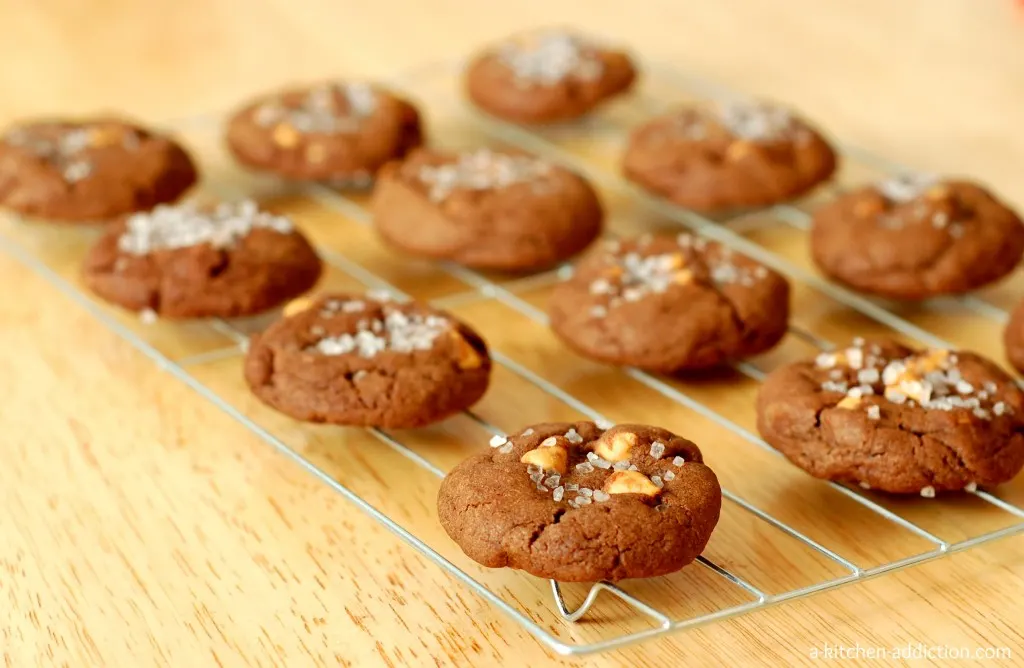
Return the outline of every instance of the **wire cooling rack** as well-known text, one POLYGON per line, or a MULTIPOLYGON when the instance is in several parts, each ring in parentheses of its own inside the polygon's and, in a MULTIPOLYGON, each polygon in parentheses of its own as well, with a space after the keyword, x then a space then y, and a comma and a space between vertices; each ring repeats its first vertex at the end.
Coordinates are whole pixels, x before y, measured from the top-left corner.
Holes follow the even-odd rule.
POLYGON ((388 290, 396 299, 417 298, 454 312, 485 334, 496 362, 494 386, 481 404, 435 429, 396 433, 293 423, 255 402, 241 386, 241 357, 249 334, 266 326, 276 315, 238 320, 148 324, 93 300, 77 283, 78 263, 98 232, 57 227, 7 217, 0 226, 0 247, 55 285, 166 370, 395 534, 458 581, 501 610, 555 652, 569 656, 593 653, 715 622, 875 577, 1024 531, 1024 485, 1011 483, 994 492, 979 489, 937 499, 897 499, 814 479, 792 467, 752 431, 752 396, 767 371, 858 335, 888 335, 931 346, 993 349, 1009 310, 1024 293, 1019 276, 974 295, 907 306, 867 298, 822 279, 807 261, 808 209, 845 186, 906 170, 847 146, 837 183, 802 201, 713 219, 674 206, 638 191, 619 177, 616 163, 629 128, 674 103, 710 98, 738 98, 740 94, 650 62, 635 93, 579 123, 528 130, 483 116, 462 102, 458 64, 436 63, 389 81, 390 86, 416 100, 425 112, 431 141, 440 146, 513 145, 548 157, 588 176, 599 187, 610 214, 607 237, 683 227, 725 244, 780 271, 794 283, 794 309, 789 334, 777 350, 736 365, 721 376, 682 380, 656 376, 634 368, 611 369, 574 357, 548 336, 543 302, 550 288, 569 274, 569 266, 519 279, 394 256, 378 243, 369 229, 366 192, 342 192, 322 185, 290 186, 239 171, 220 147, 221 113, 168 123, 198 157, 206 175, 205 194, 229 198, 248 196, 291 214, 316 243, 329 269, 321 290, 363 288, 388 290), (487 570, 466 559, 437 526, 432 504, 439 480, 456 461, 486 445, 487 436, 540 420, 581 419, 656 422, 696 440, 722 479, 725 502, 719 527, 698 563, 673 576, 615 584, 559 585, 506 569, 487 570), (412 510, 387 498, 369 470, 365 476, 338 467, 328 451, 349 448, 372 450, 391 467, 405 467, 412 510))

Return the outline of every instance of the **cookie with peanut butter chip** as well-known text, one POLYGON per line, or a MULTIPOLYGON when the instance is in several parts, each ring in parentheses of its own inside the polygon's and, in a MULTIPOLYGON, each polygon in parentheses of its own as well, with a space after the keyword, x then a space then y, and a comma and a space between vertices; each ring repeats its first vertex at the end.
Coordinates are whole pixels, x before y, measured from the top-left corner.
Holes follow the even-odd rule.
POLYGON ((161 205, 151 211, 133 214, 113 225, 85 257, 82 280, 98 297, 127 309, 167 318, 235 317, 256 314, 278 306, 314 287, 321 274, 321 261, 307 239, 296 229, 291 219, 261 210, 255 202, 246 200, 202 208, 191 203, 173 206, 161 205))
POLYGON ((930 176, 908 175, 889 179, 848 192, 815 211, 811 236, 812 257, 823 272, 857 290, 894 299, 915 300, 970 291, 1002 278, 1014 269, 1024 253, 1024 224, 1017 214, 980 186, 964 181, 938 179, 930 176))
POLYGON ((634 366, 659 372, 670 373, 706 368, 763 352, 777 344, 787 330, 789 307, 789 285, 781 275, 719 244, 688 234, 641 237, 637 239, 606 242, 578 264, 572 277, 557 286, 548 305, 552 330, 568 345, 585 356, 612 364, 634 366))
POLYGON ((514 122, 529 124, 571 120, 583 116, 607 101, 628 91, 636 77, 636 70, 629 56, 624 52, 603 46, 581 36, 558 30, 546 30, 510 38, 484 51, 475 57, 467 68, 465 83, 469 98, 475 105, 494 116, 514 122))
POLYGON ((838 159, 827 141, 809 124, 784 108, 764 103, 730 103, 712 106, 692 107, 675 110, 655 118, 632 132, 623 159, 623 171, 626 177, 648 191, 689 209, 708 212, 774 204, 800 196, 831 177, 838 159))
POLYGON ((1013 478, 1024 465, 1024 395, 1011 378, 992 362, 974 353, 939 349, 915 350, 895 342, 856 340, 846 348, 775 370, 764 382, 757 400, 758 428, 765 440, 813 476, 897 494, 917 494, 929 498, 943 492, 997 485, 1013 478))
POLYGON ((244 365, 244 376, 251 389, 263 402, 288 415, 304 421, 367 427, 410 428, 437 422, 479 401, 488 386, 491 364, 486 345, 476 332, 447 314, 421 304, 390 302, 386 296, 340 294, 289 304, 282 319, 252 338, 244 365))
POLYGON ((419 113, 411 103, 379 87, 357 82, 327 82, 310 87, 287 90, 263 96, 249 103, 237 112, 228 123, 226 134, 227 145, 237 160, 247 166, 294 180, 336 182, 348 185, 366 185, 385 162, 402 157, 411 149, 424 143, 419 113))
POLYGON ((10 128, 0 139, 0 204, 24 215, 65 222, 100 222, 176 200, 195 183, 198 177, 196 166, 183 148, 172 139, 117 118, 97 118, 88 120, 58 120, 27 123, 10 128))
POLYGON ((543 159, 522 152, 482 149, 455 153, 418 149, 403 163, 391 163, 382 170, 373 194, 372 207, 375 227, 388 243, 408 253, 430 258, 448 260, 473 268, 517 272, 546 268, 568 258, 589 245, 602 230, 603 210, 594 189, 581 176, 543 159))
POLYGON ((438 513, 442 526, 469 557, 486 566, 519 568, 536 576, 563 581, 591 581, 651 577, 672 573, 692 562, 704 549, 720 516, 721 490, 715 473, 704 464, 698 446, 662 428, 638 425, 619 425, 605 430, 590 422, 537 424, 508 437, 496 436, 491 440, 491 451, 474 456, 455 467, 442 482, 438 498, 438 513))

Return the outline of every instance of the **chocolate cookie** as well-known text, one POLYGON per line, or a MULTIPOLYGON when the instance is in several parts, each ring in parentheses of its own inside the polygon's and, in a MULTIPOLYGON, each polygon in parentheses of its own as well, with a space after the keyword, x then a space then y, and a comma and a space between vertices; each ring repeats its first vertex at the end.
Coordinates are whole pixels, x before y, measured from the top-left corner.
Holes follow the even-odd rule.
POLYGON ((541 123, 574 119, 586 114, 607 100, 628 91, 636 76, 634 65, 625 53, 605 48, 575 35, 559 31, 547 31, 509 39, 484 51, 472 60, 466 72, 466 89, 471 100, 480 108, 497 117, 520 123, 541 123))
POLYGON ((417 303, 397 303, 370 296, 331 295, 300 307, 252 339, 243 370, 251 390, 266 404, 299 420, 368 427, 413 428, 436 422, 469 407, 481 398, 488 386, 491 364, 485 343, 476 332, 449 315, 417 303))
POLYGON ((758 427, 764 439, 810 475, 894 493, 934 496, 936 492, 967 489, 1003 483, 1014 477, 1024 464, 1024 395, 1011 378, 993 363, 973 353, 942 350, 918 351, 890 341, 857 341, 847 348, 775 370, 764 382, 757 400, 758 427))
POLYGON ((382 89, 362 83, 328 83, 309 88, 288 90, 258 98, 236 113, 229 122, 226 136, 228 147, 240 162, 256 169, 272 172, 289 179, 322 181, 367 182, 386 161, 401 157, 423 142, 419 113, 410 103, 382 89))
POLYGON ((1004 332, 1004 343, 1006 355, 1011 364, 1020 372, 1024 374, 1024 300, 1013 310, 1004 332))
POLYGON ((497 436, 491 441, 492 451, 474 456, 455 467, 442 482, 438 498, 438 513, 442 526, 469 557, 488 567, 512 567, 537 576, 566 582, 651 577, 672 573, 692 562, 704 549, 720 516, 721 490, 715 473, 703 463, 698 446, 661 428, 638 425, 620 425, 604 431, 591 422, 537 424, 508 438, 497 436))
POLYGON ((837 158, 831 147, 815 129, 786 109, 762 103, 731 103, 716 106, 683 108, 657 117, 632 131, 623 160, 623 170, 626 177, 648 191, 689 209, 707 212, 773 204, 797 197, 830 178, 836 168, 837 158))
POLYGON ((646 236, 635 240, 610 241, 578 263, 573 277, 557 286, 548 305, 552 330, 573 349, 588 357, 613 364, 633 366, 666 373, 705 368, 769 350, 786 334, 789 310, 789 285, 781 275, 719 244, 686 234, 675 236, 646 236))
POLYGON ((193 205, 159 206, 150 213, 133 214, 117 224, 92 248, 85 260, 83 273, 86 285, 103 299, 131 310, 147 310, 166 318, 233 317, 257 313, 274 307, 310 289, 319 279, 322 264, 314 250, 288 218, 260 211, 253 201, 223 203, 211 209, 200 209, 193 205))
POLYGON ((1013 270, 1024 252, 1024 225, 1016 214, 979 186, 966 182, 917 176, 891 179, 847 193, 823 206, 815 213, 811 238, 813 259, 825 274, 858 290, 895 299, 913 300, 948 294, 964 293, 1001 278, 1013 270))
POLYGON ((422 149, 415 151, 405 162, 388 164, 381 172, 371 200, 374 221, 382 237, 397 248, 426 257, 450 260, 470 267, 510 271, 528 271, 552 266, 582 250, 600 234, 604 212, 592 187, 578 175, 539 158, 520 152, 507 152, 485 149, 459 153, 448 153, 422 149))
POLYGON ((15 126, 0 139, 0 204, 25 215, 67 222, 101 221, 176 200, 197 181, 197 170, 191 159, 182 147, 169 138, 116 118, 97 118, 83 121, 41 121, 15 126))

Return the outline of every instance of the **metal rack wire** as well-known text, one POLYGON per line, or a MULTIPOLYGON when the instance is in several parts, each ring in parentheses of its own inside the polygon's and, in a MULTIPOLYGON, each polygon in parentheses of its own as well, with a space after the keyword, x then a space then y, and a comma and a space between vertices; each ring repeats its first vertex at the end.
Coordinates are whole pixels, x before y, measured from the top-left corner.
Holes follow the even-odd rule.
MULTIPOLYGON (((930 544, 929 550, 865 568, 759 507, 733 490, 723 489, 724 500, 756 520, 794 540, 840 569, 842 575, 774 594, 702 556, 698 565, 743 594, 746 601, 694 617, 675 618, 611 582, 595 583, 575 610, 568 606, 559 583, 550 581, 556 611, 568 623, 580 622, 600 601, 602 592, 615 597, 654 622, 655 627, 585 644, 567 643, 439 553, 420 538, 340 482, 198 380, 189 370, 211 361, 240 355, 248 336, 235 322, 211 321, 209 325, 232 340, 236 345, 172 361, 18 242, 0 236, 0 247, 55 285, 166 370, 391 531, 431 561, 505 613, 552 650, 566 656, 593 653, 726 619, 885 574, 1024 531, 1024 509, 981 489, 968 493, 1017 519, 1013 524, 959 541, 948 541, 875 501, 860 490, 836 483, 820 482, 846 498, 930 544)), ((724 243, 901 334, 927 345, 949 347, 943 339, 880 305, 790 263, 730 228, 730 221, 716 221, 673 206, 637 191, 614 173, 591 164, 539 133, 480 116, 466 109, 466 122, 480 129, 496 143, 511 144, 548 157, 587 175, 602 188, 629 198, 639 206, 707 238, 724 243)), ((568 267, 501 284, 477 272, 442 262, 439 269, 469 286, 468 290, 431 301, 441 307, 493 299, 536 323, 546 325, 546 315, 519 295, 566 278, 568 267)), ((626 368, 621 371, 636 382, 725 429, 757 448, 782 456, 751 431, 664 380, 638 369, 626 368)), ((591 419, 606 420, 597 410, 547 378, 496 349, 493 361, 525 382, 591 419)), ((329 248, 319 248, 325 262, 371 289, 384 289, 400 300, 409 296, 363 266, 329 248)), ((369 214, 358 201, 327 187, 315 185, 302 188, 302 193, 351 220, 369 224, 369 214)), ((458 64, 437 63, 393 80, 390 85, 416 98, 416 83, 428 77, 457 77, 458 64)), ((737 97, 734 92, 649 64, 686 93, 700 97, 737 97)), ((445 472, 388 431, 371 428, 370 433, 388 447, 440 478, 445 472)), ((808 215, 793 205, 779 205, 765 212, 798 229, 807 229, 808 215)), ((962 306, 986 318, 1005 319, 1005 310, 975 297, 961 298, 962 306)), ((834 342, 793 325, 789 334, 820 350, 832 349, 834 342)), ((758 383, 766 372, 752 362, 736 363, 735 371, 758 383)), ((471 410, 464 415, 491 434, 502 431, 471 410)), ((891 172, 903 170, 861 153, 858 158, 891 172)), ((191 123, 216 124, 216 115, 189 120, 191 123)), ((657 104, 639 97, 635 103, 651 111, 657 104)), ((223 187, 217 193, 224 197, 242 194, 223 187)), ((624 133, 628 128, 615 126, 614 132, 624 133)))

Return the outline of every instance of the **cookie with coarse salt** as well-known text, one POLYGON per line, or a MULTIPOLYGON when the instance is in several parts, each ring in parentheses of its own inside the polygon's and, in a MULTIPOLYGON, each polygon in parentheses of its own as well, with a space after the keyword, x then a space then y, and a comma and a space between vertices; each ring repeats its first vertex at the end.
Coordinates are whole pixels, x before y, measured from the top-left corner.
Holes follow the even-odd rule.
POLYGON ((788 109, 764 102, 732 102, 721 104, 687 107, 670 111, 636 128, 631 134, 623 157, 622 168, 626 177, 648 191, 689 209, 710 212, 770 205, 803 195, 832 176, 837 164, 836 154, 822 135, 807 122, 788 109))
POLYGON ((509 38, 484 50, 473 58, 466 71, 465 84, 469 98, 475 105, 494 116, 518 123, 533 124, 571 120, 585 115, 604 103, 627 92, 636 79, 636 69, 631 59, 625 52, 600 44, 583 36, 562 30, 544 30, 509 38))
POLYGON ((600 234, 604 213, 595 190, 583 177, 563 167, 524 152, 483 148, 455 153, 423 149, 415 151, 404 161, 389 164, 382 170, 374 190, 371 207, 377 232, 391 245, 412 255, 455 262, 472 268, 514 272, 536 271, 557 264, 584 249, 600 234))
POLYGON ((334 182, 343 185, 367 185, 385 162, 401 158, 424 141, 419 112, 411 103, 381 87, 361 82, 330 81, 306 87, 292 88, 263 95, 243 106, 228 122, 226 136, 228 148, 237 160, 246 166, 294 180, 334 182))
POLYGON ((255 202, 248 200, 204 207, 189 203, 175 206, 162 205, 149 212, 133 214, 114 224, 89 252, 84 260, 83 279, 88 288, 100 297, 123 308, 165 318, 237 317, 268 311, 314 287, 322 272, 321 262, 314 249, 289 218, 261 210, 255 202))
POLYGON ((615 426, 582 422, 537 424, 509 436, 494 436, 490 450, 461 462, 443 480, 438 497, 438 515, 444 529, 469 557, 487 567, 509 567, 561 581, 590 581, 653 577, 675 572, 693 561, 704 549, 719 519, 722 495, 716 475, 704 462, 699 448, 691 442, 659 427, 627 424, 615 426))
POLYGON ((859 291, 899 300, 916 300, 971 291, 998 280, 1011 272, 1024 254, 1024 223, 1014 211, 981 186, 963 180, 943 179, 928 175, 904 175, 883 180, 844 194, 814 212, 811 234, 811 251, 815 262, 825 274, 859 291))
POLYGON ((299 420, 365 427, 410 428, 437 422, 474 404, 486 391, 492 366, 485 343, 475 331, 448 314, 414 302, 395 303, 382 294, 359 295, 335 294, 289 304, 282 319, 251 339, 244 366, 244 376, 253 393, 268 405, 299 420))
POLYGON ((777 345, 787 330, 789 310, 789 285, 780 274, 719 244, 688 234, 647 236, 603 243, 577 265, 572 277, 556 286, 548 306, 552 330, 569 346, 586 357, 609 363, 669 373, 708 368, 763 352, 777 345))
POLYGON ((917 350, 893 341, 856 339, 847 347, 774 370, 764 381, 757 399, 758 429, 765 440, 813 476, 893 493, 934 497, 937 493, 997 485, 1013 478, 1024 465, 1024 395, 1012 379, 995 364, 975 353, 940 349, 917 350))
POLYGON ((185 149, 171 138, 120 118, 102 117, 76 120, 48 120, 24 123, 10 128, 0 139, 0 205, 24 215, 62 222, 103 222, 132 212, 149 210, 155 206, 175 201, 195 183, 198 177, 197 168, 185 149))

